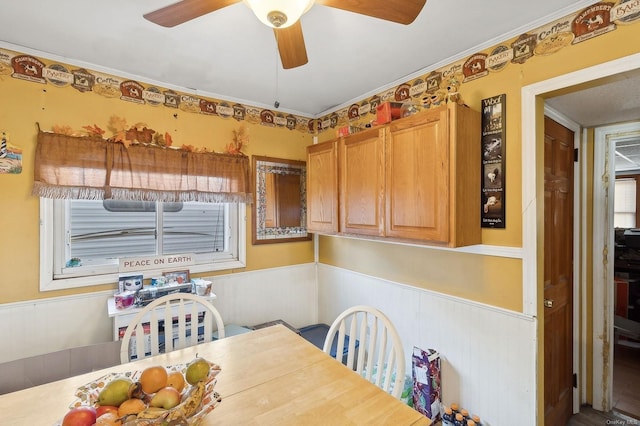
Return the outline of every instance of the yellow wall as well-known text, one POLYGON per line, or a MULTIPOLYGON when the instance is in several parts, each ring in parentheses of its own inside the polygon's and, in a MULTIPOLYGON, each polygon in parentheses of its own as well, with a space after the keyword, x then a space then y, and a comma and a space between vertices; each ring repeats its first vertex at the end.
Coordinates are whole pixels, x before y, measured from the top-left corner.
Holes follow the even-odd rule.
MULTIPOLYGON (((522 311, 522 266, 520 260, 445 251, 437 251, 430 248, 353 240, 340 240, 333 237, 320 237, 320 261, 371 275, 404 282, 421 287, 517 311, 522 311), (380 265, 398 265, 397 261, 405 267, 401 268, 396 267, 387 269, 380 265), (367 252, 367 257, 360 254, 361 249, 367 252)), ((616 30, 574 45, 569 45, 553 54, 545 56, 534 56, 522 64, 511 63, 502 70, 460 85, 460 93, 464 103, 479 111, 481 100, 502 93, 506 93, 506 156, 505 160, 506 200, 506 229, 482 229, 482 244, 512 247, 522 247, 522 197, 521 102, 521 91, 522 87, 581 69, 640 52, 640 23, 618 24, 616 30)), ((334 129, 328 129, 319 134, 319 141, 331 140, 336 134, 334 129)), ((538 155, 538 176, 542 176, 542 155, 538 155)), ((449 64, 438 70, 451 69, 449 64)), ((543 232, 541 219, 538 232, 543 232)), ((513 39, 500 44, 510 45, 513 39)), ((543 209, 543 203, 539 201, 539 208, 543 209)), ((491 47, 483 52, 490 53, 491 47)))
MULTIPOLYGON (((75 128, 94 123, 105 127, 111 113, 126 117, 129 123, 144 121, 152 128, 171 131, 177 144, 185 143, 220 150, 230 141, 231 132, 240 125, 235 120, 200 116, 178 111, 178 118, 173 117, 174 111, 88 96, 74 91, 15 80, 7 76, 0 76, 0 128, 10 132, 12 143, 24 149, 24 169, 21 175, 0 175, 0 219, 3 224, 0 257, 6 284, 0 294, 0 303, 60 295, 68 292, 40 293, 38 289, 38 200, 31 196, 36 121, 46 130, 54 124, 68 124, 75 128)), ((424 247, 333 237, 320 237, 320 262, 516 311, 523 311, 522 262, 518 259, 436 250, 424 247)), ((522 87, 584 68, 640 52, 640 23, 618 24, 616 30, 575 45, 570 45, 549 56, 534 56, 522 64, 510 64, 502 70, 460 85, 460 93, 465 103, 478 110, 481 99, 506 93, 506 229, 483 229, 482 244, 522 248, 522 206, 521 91, 522 87)), ((251 143, 246 153, 304 160, 304 147, 312 143, 310 135, 294 131, 250 125, 251 143)), ((312 243, 299 243, 250 246, 250 221, 247 228, 248 248, 248 270, 312 261, 312 243)), ((587 336, 591 336, 590 319, 592 276, 586 272, 587 336)), ((542 413, 544 382, 540 380, 536 387, 539 417, 542 413)), ((319 134, 320 141, 333 138, 336 130, 328 129, 319 134)), ((587 340, 587 370, 591 370, 590 338, 587 340)), ((542 180, 542 155, 538 155, 537 174, 542 180)), ((592 148, 586 170, 589 177, 593 169, 592 148)), ((591 204, 593 184, 587 183, 587 202, 591 204)), ((590 253, 592 245, 590 240, 582 242, 582 249, 590 253)), ((544 233, 543 221, 539 219, 538 242, 544 233)), ((586 227, 592 228, 592 213, 588 210, 586 227)), ((537 358, 543 360, 543 348, 540 342, 537 358)), ((92 291, 113 286, 102 286, 77 291, 92 291)), ((590 395, 592 377, 586 378, 590 395)), ((537 337, 542 341, 542 326, 537 337)), ((542 186, 540 180, 537 184, 539 194, 542 186)), ((540 154, 542 138, 538 136, 540 154)), ((541 278, 541 265, 536 265, 541 278)), ((543 203, 539 202, 538 208, 542 211, 543 203)), ((537 372, 542 373, 542 361, 537 372)))
MULTIPOLYGON (((322 237, 320 241, 320 261, 366 274, 380 277, 517 311, 522 311, 523 284, 522 279, 522 262, 517 259, 465 254, 453 251, 438 251, 424 247, 407 246, 376 242, 322 237)), ((551 55, 532 57, 523 64, 510 64, 503 70, 461 85, 460 94, 465 103, 478 111, 482 99, 506 93, 506 153, 504 174, 506 182, 506 229, 482 229, 482 244, 522 248, 522 167, 521 88, 532 84, 640 52, 640 20, 630 24, 618 24, 615 30, 577 44, 568 46, 551 55)), ((586 370, 586 403, 592 403, 593 329, 593 279, 591 269, 592 240, 590 234, 580 245, 582 252, 586 253, 587 265, 579 265, 579 270, 586 270, 580 297, 585 303, 581 305, 580 319, 586 318, 586 324, 580 324, 586 335, 586 342, 579 348, 585 350, 585 365, 580 365, 578 371, 586 370)), ((537 241, 537 292, 539 299, 537 317, 543 318, 541 298, 543 294, 544 225, 543 168, 543 99, 539 98, 537 103, 536 154, 537 241)), ((587 230, 593 229, 593 129, 588 129, 587 162, 583 166, 588 177, 584 187, 587 211, 578 213, 577 220, 585 216, 587 230)), ((538 419, 544 419, 544 325, 540 323, 537 332, 538 340, 537 355, 538 359, 536 391, 538 403, 538 419)), ((319 137, 320 142, 336 136, 334 131, 325 130, 319 137)))
MULTIPOLYGON (((159 106, 141 105, 114 98, 107 98, 90 93, 82 93, 70 87, 60 87, 20 80, 3 74, 0 78, 0 130, 8 132, 9 142, 23 149, 23 169, 21 174, 0 174, 0 223, 4 223, 0 239, 0 267, 3 272, 3 285, 0 294, 0 303, 4 303, 58 296, 71 293, 88 292, 115 288, 115 284, 63 291, 39 292, 39 199, 31 195, 35 146, 38 122, 42 130, 50 130, 55 125, 67 125, 78 131, 84 126, 95 124, 106 130, 109 119, 113 114, 122 117, 131 125, 141 122, 158 131, 171 133, 175 146, 186 144, 222 152, 232 138, 232 131, 240 129, 241 123, 235 119, 201 115, 159 106)), ((250 145, 242 151, 248 155, 268 155, 274 157, 305 160, 305 147, 312 143, 312 135, 298 131, 248 123, 250 145)), ((251 209, 247 208, 247 270, 251 270, 310 262, 313 261, 313 242, 280 243, 252 246, 251 241, 251 209)))
POLYGON ((319 261, 392 281, 478 301, 490 305, 505 306, 516 311, 522 311, 522 297, 514 299, 512 294, 521 294, 521 261, 517 259, 507 259, 463 253, 455 255, 455 263, 452 267, 452 253, 423 247, 335 237, 322 237, 320 241, 319 261))

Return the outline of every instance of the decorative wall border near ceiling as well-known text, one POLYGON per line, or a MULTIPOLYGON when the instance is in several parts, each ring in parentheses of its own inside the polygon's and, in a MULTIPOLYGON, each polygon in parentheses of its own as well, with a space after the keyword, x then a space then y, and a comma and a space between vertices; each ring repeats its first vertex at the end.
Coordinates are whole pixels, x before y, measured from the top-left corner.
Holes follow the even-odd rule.
POLYGON ((418 77, 322 117, 312 120, 309 127, 317 129, 319 133, 349 125, 370 123, 376 119, 376 107, 384 102, 409 102, 423 105, 427 109, 429 104, 424 104, 423 100, 446 99, 448 86, 453 82, 461 85, 503 70, 510 65, 521 65, 535 57, 551 55, 563 49, 589 40, 617 29, 618 25, 634 24, 640 20, 640 0, 619 0, 615 2, 604 1, 595 4, 487 49, 418 77))
POLYGON ((310 133, 318 133, 356 123, 365 124, 374 120, 377 106, 386 101, 422 103, 423 99, 446 99, 447 88, 453 80, 459 85, 485 77, 513 65, 520 65, 537 56, 548 56, 568 47, 616 30, 618 25, 635 24, 640 18, 640 0, 619 0, 615 2, 602 1, 492 47, 418 77, 322 117, 313 119, 223 100, 201 97, 136 81, 40 58, 6 49, 0 47, 0 77, 8 75, 15 78, 62 88, 72 88, 81 92, 112 98, 118 97, 124 101, 222 118, 310 133))
POLYGON ((17 79, 67 89, 74 89, 80 92, 110 98, 118 98, 122 101, 162 108, 176 109, 189 113, 200 114, 227 119, 233 118, 238 121, 310 133, 315 132, 310 118, 263 109, 248 105, 210 98, 205 98, 136 81, 130 79, 77 67, 2 48, 0 48, 0 77, 7 75, 17 79))

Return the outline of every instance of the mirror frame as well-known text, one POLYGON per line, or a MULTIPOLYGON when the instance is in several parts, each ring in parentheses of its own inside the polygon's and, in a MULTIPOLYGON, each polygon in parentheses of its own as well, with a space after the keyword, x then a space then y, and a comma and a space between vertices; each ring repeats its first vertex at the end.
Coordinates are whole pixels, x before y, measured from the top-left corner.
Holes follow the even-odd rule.
POLYGON ((312 240, 312 235, 306 230, 306 161, 300 161, 253 155, 252 159, 253 167, 253 176, 252 181, 254 197, 252 205, 252 244, 266 244, 290 242, 305 241, 312 240), (266 182, 265 175, 268 171, 280 174, 300 174, 300 191, 301 227, 278 227, 268 228, 264 227, 265 219, 265 202, 266 182))

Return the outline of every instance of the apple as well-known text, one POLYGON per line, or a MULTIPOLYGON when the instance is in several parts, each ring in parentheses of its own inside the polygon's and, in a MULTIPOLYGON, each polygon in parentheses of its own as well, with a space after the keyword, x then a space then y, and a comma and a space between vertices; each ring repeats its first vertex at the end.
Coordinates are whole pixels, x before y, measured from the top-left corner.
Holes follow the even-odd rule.
POLYGON ((92 426, 96 421, 96 409, 93 407, 86 406, 82 406, 71 409, 64 417, 61 426, 92 426))
POLYGON ((99 417, 104 414, 109 412, 113 413, 118 414, 118 407, 116 406, 111 406, 106 405, 102 406, 97 406, 96 411, 96 417, 99 417))
POLYGON ((155 407, 167 409, 170 409, 178 405, 181 401, 181 395, 174 387, 167 386, 157 391, 151 400, 149 404, 151 407, 155 407))

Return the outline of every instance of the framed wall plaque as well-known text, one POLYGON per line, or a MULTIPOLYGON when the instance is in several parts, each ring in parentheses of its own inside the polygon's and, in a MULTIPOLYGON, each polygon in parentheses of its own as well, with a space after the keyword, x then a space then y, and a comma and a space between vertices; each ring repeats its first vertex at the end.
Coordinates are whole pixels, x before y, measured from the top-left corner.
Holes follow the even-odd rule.
POLYGON ((482 175, 481 182, 481 227, 486 228, 505 228, 505 155, 506 133, 506 94, 502 94, 482 100, 482 129, 481 136, 482 150, 481 169, 482 175))

